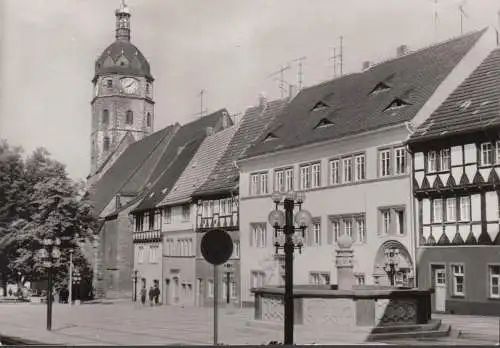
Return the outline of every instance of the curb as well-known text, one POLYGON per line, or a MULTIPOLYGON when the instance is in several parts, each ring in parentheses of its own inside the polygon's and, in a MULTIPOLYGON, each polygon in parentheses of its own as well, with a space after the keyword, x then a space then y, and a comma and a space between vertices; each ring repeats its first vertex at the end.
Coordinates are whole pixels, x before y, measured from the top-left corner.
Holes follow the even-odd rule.
MULTIPOLYGON (((29 339, 22 338, 15 336, 8 336, 0 335, 0 345, 10 346, 10 345, 14 346, 23 345, 21 346, 28 345, 39 345, 37 346, 44 345, 49 345, 46 343, 29 339)), ((51 347, 53 345, 57 346, 60 344, 56 344, 50 343, 51 347)))

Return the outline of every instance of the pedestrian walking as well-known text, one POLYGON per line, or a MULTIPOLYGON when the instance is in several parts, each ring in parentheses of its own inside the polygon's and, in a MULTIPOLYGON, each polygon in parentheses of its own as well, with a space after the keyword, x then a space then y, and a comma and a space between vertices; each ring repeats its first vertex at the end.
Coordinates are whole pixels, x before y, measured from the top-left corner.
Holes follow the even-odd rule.
POLYGON ((143 284, 143 287, 141 289, 141 304, 144 305, 145 305, 146 301, 146 298, 147 292, 146 288, 143 284))
POLYGON ((160 291, 159 287, 157 286, 159 285, 155 285, 154 292, 154 296, 155 304, 158 305, 159 305, 160 291))
POLYGON ((153 306, 154 304, 154 300, 155 292, 153 286, 151 286, 149 290, 149 295, 150 305, 153 306))

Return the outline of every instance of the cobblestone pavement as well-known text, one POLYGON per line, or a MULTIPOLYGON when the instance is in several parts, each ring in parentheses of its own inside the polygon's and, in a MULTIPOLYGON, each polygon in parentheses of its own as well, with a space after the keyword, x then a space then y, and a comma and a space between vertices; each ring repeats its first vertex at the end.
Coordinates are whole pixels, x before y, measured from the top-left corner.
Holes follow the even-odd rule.
MULTIPOLYGON (((41 304, 0 304, 0 335, 26 338, 44 343, 78 345, 122 345, 189 344, 193 345, 212 344, 213 313, 211 308, 187 307, 140 307, 127 302, 111 304, 88 304, 70 307, 66 305, 56 304, 53 310, 53 329, 51 333, 45 330, 46 306, 41 304)), ((282 331, 279 324, 268 327, 264 325, 247 325, 253 314, 251 309, 221 308, 219 316, 219 343, 232 344, 262 344, 274 340, 282 341, 282 331)), ((388 341, 388 343, 405 344, 493 344, 498 342, 498 319, 485 317, 439 316, 446 322, 462 331, 461 338, 453 337, 436 341, 418 341, 412 340, 388 341)), ((363 343, 364 337, 363 332, 355 333, 338 329, 306 331, 296 327, 295 339, 298 344, 320 343, 325 344, 348 344, 363 343)))

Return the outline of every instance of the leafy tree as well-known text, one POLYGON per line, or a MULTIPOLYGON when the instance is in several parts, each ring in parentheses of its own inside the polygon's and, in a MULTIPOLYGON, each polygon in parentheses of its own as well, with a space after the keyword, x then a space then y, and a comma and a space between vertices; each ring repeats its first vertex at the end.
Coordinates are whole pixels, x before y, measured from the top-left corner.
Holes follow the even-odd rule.
POLYGON ((6 230, 0 240, 0 254, 8 260, 6 274, 23 276, 24 281, 35 281, 45 278, 39 254, 45 238, 59 238, 61 242, 60 249, 61 253, 60 264, 56 269, 56 282, 64 282, 67 276, 70 249, 74 250, 74 258, 75 264, 80 263, 80 267, 88 270, 88 266, 80 251, 78 241, 90 238, 96 226, 96 220, 92 214, 90 204, 80 199, 81 184, 71 180, 67 175, 64 165, 57 161, 50 158, 48 152, 44 149, 38 149, 24 161, 20 177, 16 179, 17 187, 13 195, 16 214, 5 220, 6 230))

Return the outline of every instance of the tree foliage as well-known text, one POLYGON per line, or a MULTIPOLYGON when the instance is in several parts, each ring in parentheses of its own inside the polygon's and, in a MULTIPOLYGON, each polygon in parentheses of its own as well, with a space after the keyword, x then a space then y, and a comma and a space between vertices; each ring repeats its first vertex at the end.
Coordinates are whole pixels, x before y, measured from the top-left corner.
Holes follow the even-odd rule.
POLYGON ((0 270, 3 280, 18 281, 21 275, 25 281, 34 281, 44 278, 44 270, 41 266, 39 251, 43 245, 43 239, 58 237, 61 241, 60 249, 61 253, 60 263, 56 272, 56 279, 66 277, 70 250, 74 251, 74 262, 83 268, 88 267, 78 245, 79 240, 91 239, 97 222, 88 203, 80 199, 81 184, 70 179, 63 164, 51 158, 49 153, 42 148, 36 150, 23 161, 21 149, 11 147, 3 140, 0 144, 0 270))

